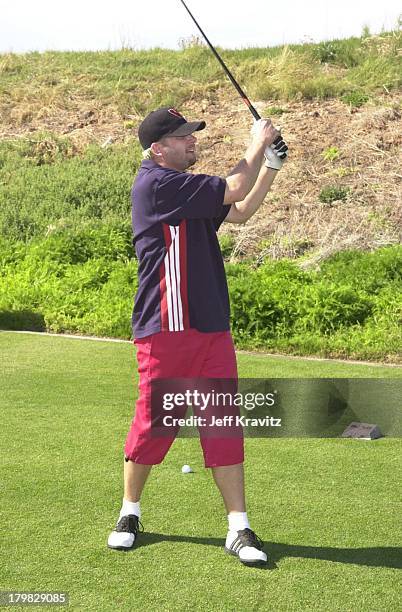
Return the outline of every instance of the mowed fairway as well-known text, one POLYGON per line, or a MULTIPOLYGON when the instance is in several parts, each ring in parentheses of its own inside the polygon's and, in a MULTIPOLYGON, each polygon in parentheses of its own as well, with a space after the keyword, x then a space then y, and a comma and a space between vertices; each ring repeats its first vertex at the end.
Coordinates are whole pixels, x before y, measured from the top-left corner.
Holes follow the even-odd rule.
MULTIPOLYGON (((122 448, 133 411, 138 382, 132 345, 0 332, 1 482, 1 505, 0 590, 69 592, 70 609, 97 610, 262 610, 383 611, 398 610, 401 602, 401 567, 400 440, 387 438, 372 442, 335 439, 246 439, 246 465, 248 508, 254 530, 264 539, 270 562, 266 569, 246 568, 222 551, 227 525, 224 508, 209 471, 204 469, 198 439, 178 439, 163 464, 154 468, 142 499, 144 532, 136 549, 127 554, 106 549, 107 536, 117 517, 122 495, 122 448), (183 476, 180 467, 188 462, 196 473, 183 476)), ((241 377, 402 377, 402 369, 396 368, 300 360, 241 354, 238 359, 241 377)))

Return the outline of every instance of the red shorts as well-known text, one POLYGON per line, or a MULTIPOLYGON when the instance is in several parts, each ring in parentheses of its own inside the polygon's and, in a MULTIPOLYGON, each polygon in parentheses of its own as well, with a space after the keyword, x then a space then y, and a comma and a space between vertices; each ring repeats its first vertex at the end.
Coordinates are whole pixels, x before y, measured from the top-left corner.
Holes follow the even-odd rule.
MULTIPOLYGON (((155 379, 172 378, 208 378, 237 379, 237 369, 235 351, 230 332, 202 333, 192 328, 179 332, 162 332, 134 341, 137 348, 137 356, 139 376, 139 397, 136 403, 135 415, 126 440, 124 452, 126 458, 136 463, 150 465, 159 464, 164 458, 176 436, 165 436, 156 438, 151 432, 151 381, 155 379)), ((200 439, 206 467, 212 467, 238 464, 244 462, 244 445, 242 435, 233 437, 213 437, 203 436, 200 428, 200 439)))

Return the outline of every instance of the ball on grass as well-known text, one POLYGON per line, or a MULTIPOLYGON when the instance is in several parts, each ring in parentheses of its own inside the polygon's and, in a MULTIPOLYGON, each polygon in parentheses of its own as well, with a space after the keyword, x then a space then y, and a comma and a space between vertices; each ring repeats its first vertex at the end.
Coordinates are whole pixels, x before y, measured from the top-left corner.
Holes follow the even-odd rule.
POLYGON ((193 471, 191 467, 189 465, 185 464, 186 465, 183 465, 181 470, 183 474, 184 473, 192 473, 193 471))

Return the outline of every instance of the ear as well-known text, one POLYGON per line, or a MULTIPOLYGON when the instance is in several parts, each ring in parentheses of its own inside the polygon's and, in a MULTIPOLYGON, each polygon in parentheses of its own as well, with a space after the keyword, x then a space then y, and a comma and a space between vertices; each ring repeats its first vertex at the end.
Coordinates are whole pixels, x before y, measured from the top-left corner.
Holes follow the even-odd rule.
POLYGON ((157 143, 152 143, 150 148, 153 155, 158 156, 162 156, 161 145, 160 143, 156 142, 157 143))

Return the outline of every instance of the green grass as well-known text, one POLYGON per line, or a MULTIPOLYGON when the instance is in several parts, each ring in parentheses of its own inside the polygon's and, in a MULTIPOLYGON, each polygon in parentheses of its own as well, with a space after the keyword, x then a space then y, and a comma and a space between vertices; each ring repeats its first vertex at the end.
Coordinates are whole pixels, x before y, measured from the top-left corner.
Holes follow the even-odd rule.
MULTIPOLYGON (((207 46, 196 45, 177 51, 157 48, 146 51, 136 51, 126 48, 119 51, 77 52, 53 52, 0 55, 0 100, 6 117, 16 103, 26 103, 20 114, 22 122, 32 117, 39 105, 49 107, 57 104, 64 108, 85 100, 117 107, 121 113, 144 113, 152 107, 175 104, 179 106, 196 95, 207 95, 222 87, 231 87, 207 46), (69 101, 72 86, 75 93, 73 101, 69 101)), ((323 43, 280 46, 272 48, 250 48, 239 50, 218 49, 224 59, 251 94, 265 99, 269 97, 291 99, 297 97, 322 98, 344 94, 357 88, 372 92, 381 91, 384 85, 390 90, 401 86, 401 61, 398 55, 401 33, 396 30, 377 36, 328 41, 323 43)))
MULTIPOLYGON (((347 251, 334 255, 321 264, 321 270, 303 271, 293 260, 267 261, 257 267, 250 261, 234 264, 227 262, 226 267, 231 305, 232 329, 237 348, 293 354, 401 363, 402 315, 401 287, 402 247, 395 245, 369 253, 347 251)), ((27 244, 0 239, 0 329, 43 331, 129 339, 132 333, 130 322, 133 300, 137 285, 137 261, 133 257, 131 228, 129 222, 116 219, 108 221, 86 221, 74 228, 64 222, 56 223, 52 232, 44 240, 36 239, 27 244)), ((231 248, 231 240, 222 242, 224 256, 231 248)))
POLYGON ((82 224, 89 219, 109 219, 114 216, 128 221, 130 216, 130 192, 134 175, 140 164, 139 143, 115 146, 106 149, 96 146, 88 146, 83 154, 71 151, 67 140, 50 134, 40 133, 30 138, 9 142, 0 142, 0 236, 9 239, 21 238, 27 241, 38 235, 44 235, 56 225, 82 224), (41 145, 48 145, 47 149, 41 145))
MULTIPOLYGON (((386 438, 372 443, 337 440, 246 440, 248 504, 254 527, 266 542, 270 561, 267 571, 244 567, 223 553, 222 545, 226 526, 224 510, 208 471, 204 469, 197 439, 178 439, 162 465, 154 469, 142 499, 145 532, 137 549, 125 555, 108 550, 104 545, 119 508, 121 493, 122 444, 131 418, 137 383, 132 345, 6 333, 0 333, 1 410, 3 415, 1 479, 2 491, 1 589, 69 591, 71 609, 96 610, 254 610, 387 611, 399 608, 400 594, 398 545, 401 537, 398 470, 401 441, 386 438), (179 472, 183 463, 191 463, 196 473, 186 477, 179 472)), ((399 368, 370 367, 239 354, 241 376, 402 376, 399 368)))
POLYGON ((329 360, 309 359, 281 356, 271 356, 261 353, 245 353, 239 352, 238 357, 242 378, 293 378, 329 377, 342 378, 402 378, 402 367, 360 364, 329 360))

